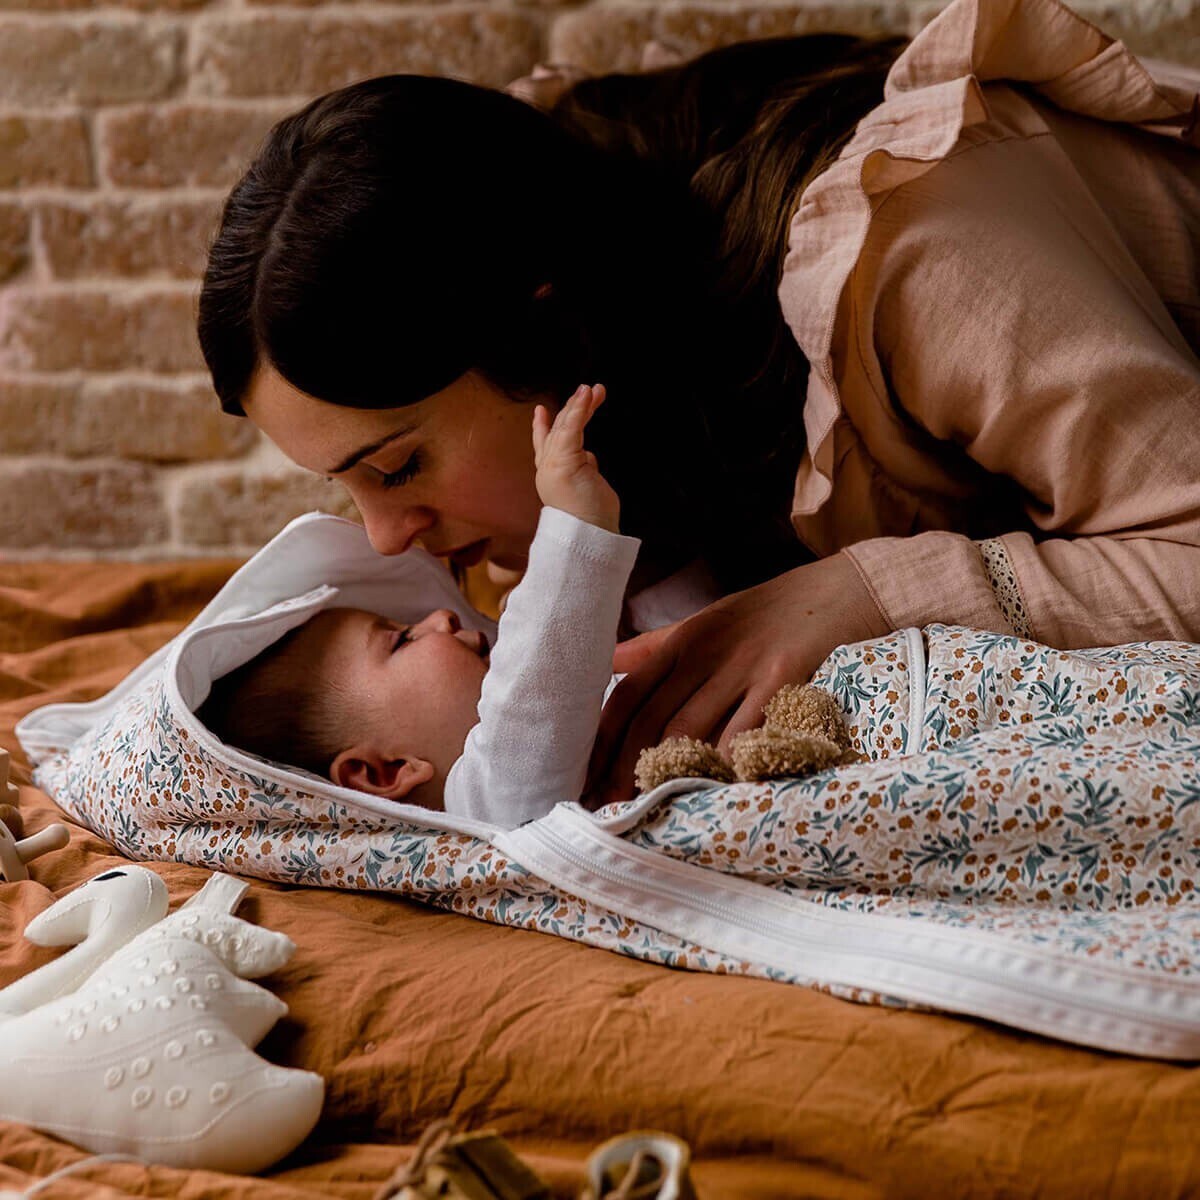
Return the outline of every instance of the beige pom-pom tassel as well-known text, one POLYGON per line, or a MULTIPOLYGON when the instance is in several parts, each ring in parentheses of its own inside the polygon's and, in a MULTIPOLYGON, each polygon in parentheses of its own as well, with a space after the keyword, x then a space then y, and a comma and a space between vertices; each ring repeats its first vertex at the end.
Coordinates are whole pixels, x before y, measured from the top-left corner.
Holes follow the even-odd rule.
POLYGON ((642 749, 635 768, 635 781, 640 791, 646 792, 671 779, 689 777, 707 778, 724 783, 734 783, 734 775, 728 763, 713 747, 701 741, 686 737, 668 739, 657 745, 642 749))
POLYGON ((824 738, 844 749, 849 749, 851 745, 849 734, 840 708, 836 700, 829 692, 811 685, 783 685, 763 708, 764 724, 824 738))
POLYGON ((841 761, 844 752, 842 747, 826 737, 767 726, 739 733, 731 741, 731 757, 736 777, 740 782, 785 777, 801 777, 828 769, 841 761))

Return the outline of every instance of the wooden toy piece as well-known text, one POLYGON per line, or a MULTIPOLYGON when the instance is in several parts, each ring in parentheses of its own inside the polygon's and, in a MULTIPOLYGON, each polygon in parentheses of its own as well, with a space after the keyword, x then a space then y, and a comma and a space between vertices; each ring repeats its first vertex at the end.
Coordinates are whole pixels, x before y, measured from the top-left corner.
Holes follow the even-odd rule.
MULTIPOLYGON (((40 855, 68 845, 69 835, 66 825, 54 823, 27 838, 18 839, 5 821, 0 819, 0 881, 14 882, 29 879, 27 864, 40 855)), ((4 805, 5 810, 13 811, 4 805)))
POLYGON ((0 822, 6 825, 15 838, 19 839, 24 836, 24 821, 21 812, 14 806, 4 803, 0 803, 0 822))
POLYGON ((9 804, 16 805, 19 801, 19 789, 10 782, 10 756, 8 750, 0 749, 0 804, 9 804))

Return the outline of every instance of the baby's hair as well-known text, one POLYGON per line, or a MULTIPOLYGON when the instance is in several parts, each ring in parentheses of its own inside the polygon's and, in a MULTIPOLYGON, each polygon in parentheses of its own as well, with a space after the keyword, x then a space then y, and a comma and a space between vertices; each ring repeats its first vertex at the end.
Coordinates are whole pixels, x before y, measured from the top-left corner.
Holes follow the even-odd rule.
POLYGON ((197 714, 203 725, 225 743, 267 759, 297 767, 328 778, 334 757, 352 743, 352 722, 340 690, 330 681, 321 679, 304 645, 310 622, 293 629, 253 659, 216 680, 197 714))

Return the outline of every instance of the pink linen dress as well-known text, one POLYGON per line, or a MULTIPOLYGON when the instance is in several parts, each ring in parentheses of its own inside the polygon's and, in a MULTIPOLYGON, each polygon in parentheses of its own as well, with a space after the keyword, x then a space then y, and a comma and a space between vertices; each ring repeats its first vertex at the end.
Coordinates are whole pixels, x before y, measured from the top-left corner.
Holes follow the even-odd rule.
POLYGON ((1063 648, 1161 638, 1200 640, 1200 137, 1197 91, 1155 79, 1125 48, 1056 0, 955 0, 903 51, 887 78, 884 102, 863 119, 837 161, 807 188, 792 219, 779 294, 786 321, 812 364, 805 410, 809 446, 797 476, 791 521, 800 539, 821 556, 845 549, 886 621, 895 628, 941 620, 1026 636, 1063 648))

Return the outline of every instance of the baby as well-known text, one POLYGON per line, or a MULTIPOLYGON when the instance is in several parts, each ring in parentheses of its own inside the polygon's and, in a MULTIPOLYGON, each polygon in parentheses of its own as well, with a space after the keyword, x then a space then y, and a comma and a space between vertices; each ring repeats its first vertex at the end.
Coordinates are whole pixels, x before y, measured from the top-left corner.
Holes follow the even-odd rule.
POLYGON ((357 608, 325 608, 256 658, 217 681, 197 716, 221 740, 269 759, 298 766, 347 787, 512 828, 546 813, 559 801, 578 799, 607 688, 623 595, 641 542, 618 534, 619 500, 584 447, 583 430, 604 397, 604 388, 580 386, 552 421, 545 406, 535 407, 532 430, 538 495, 544 504, 524 577, 510 595, 493 649, 482 633, 463 630, 454 612, 440 608, 409 627, 357 608))

